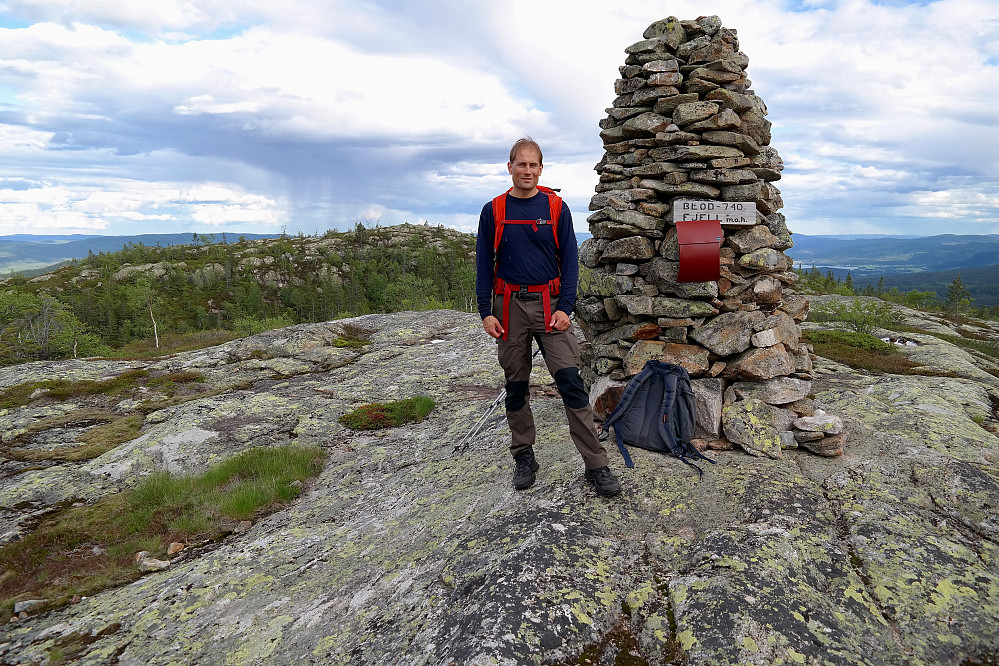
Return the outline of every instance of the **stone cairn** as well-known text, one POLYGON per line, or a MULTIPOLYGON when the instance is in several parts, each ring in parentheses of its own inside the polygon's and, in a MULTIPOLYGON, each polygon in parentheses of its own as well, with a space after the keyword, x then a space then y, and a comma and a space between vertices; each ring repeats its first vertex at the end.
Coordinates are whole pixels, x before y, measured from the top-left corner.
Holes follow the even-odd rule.
POLYGON ((780 179, 783 162, 771 143, 766 104, 749 89, 747 56, 740 51, 736 30, 724 28, 717 16, 682 21, 672 17, 652 23, 642 40, 630 46, 615 87, 617 97, 600 126, 606 153, 594 169, 600 174, 588 219, 593 237, 581 245, 577 320, 589 343, 584 346, 585 373, 597 416, 604 419, 616 404, 628 380, 653 358, 681 365, 691 374, 697 409, 696 442, 699 448, 731 448, 734 443, 752 455, 779 457, 782 449, 802 447, 823 455, 840 455, 845 437, 840 418, 815 410, 811 399, 812 357, 797 324, 807 317, 808 300, 787 290, 798 279, 785 252, 794 245, 781 212, 782 198, 771 182, 780 179), (723 230, 718 281, 678 282, 680 249, 672 210, 675 199, 756 203, 756 220, 723 230))

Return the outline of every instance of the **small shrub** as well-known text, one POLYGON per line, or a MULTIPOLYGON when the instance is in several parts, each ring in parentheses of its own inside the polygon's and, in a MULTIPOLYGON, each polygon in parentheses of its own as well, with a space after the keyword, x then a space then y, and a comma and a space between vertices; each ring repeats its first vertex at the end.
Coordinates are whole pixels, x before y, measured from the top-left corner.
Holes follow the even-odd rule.
POLYGON ((235 332, 242 336, 247 336, 265 332, 271 330, 292 326, 296 323, 284 316, 259 319, 245 317, 238 319, 233 322, 233 328, 235 332))
POLYGON ((412 422, 420 422, 431 412, 435 405, 434 401, 430 397, 422 395, 396 402, 382 403, 375 403, 364 405, 340 417, 338 422, 354 430, 373 430, 394 427, 412 422))
POLYGON ((839 301, 814 306, 810 310, 810 315, 813 321, 826 322, 834 321, 846 323, 854 332, 870 334, 877 328, 889 328, 898 322, 899 316, 890 304, 881 300, 872 300, 866 301, 854 296, 852 303, 848 306, 839 301))
POLYGON ((360 348, 370 343, 371 331, 352 324, 345 324, 343 327, 343 334, 334 340, 333 345, 340 348, 360 348))
POLYGON ((160 376, 149 379, 146 383, 147 386, 153 387, 170 389, 179 384, 195 382, 205 382, 205 374, 193 371, 185 370, 165 374, 160 376))
POLYGON ((110 357, 123 360, 141 360, 160 357, 181 352, 195 350, 222 344, 241 337, 237 332, 223 329, 211 329, 186 333, 165 333, 160 336, 160 347, 156 348, 152 340, 140 340, 134 341, 111 353, 110 357))

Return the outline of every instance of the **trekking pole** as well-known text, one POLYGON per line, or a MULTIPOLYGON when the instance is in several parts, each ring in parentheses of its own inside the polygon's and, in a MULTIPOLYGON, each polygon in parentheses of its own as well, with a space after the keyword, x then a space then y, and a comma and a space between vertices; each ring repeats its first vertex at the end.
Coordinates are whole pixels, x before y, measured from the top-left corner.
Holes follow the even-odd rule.
MULTIPOLYGON (((471 429, 454 448, 452 453, 456 453, 464 450, 475 436, 479 433, 482 428, 498 407, 504 401, 507 392, 505 386, 490 405, 488 409, 476 422, 471 429)), ((532 361, 541 350, 540 347, 532 354, 532 361)))

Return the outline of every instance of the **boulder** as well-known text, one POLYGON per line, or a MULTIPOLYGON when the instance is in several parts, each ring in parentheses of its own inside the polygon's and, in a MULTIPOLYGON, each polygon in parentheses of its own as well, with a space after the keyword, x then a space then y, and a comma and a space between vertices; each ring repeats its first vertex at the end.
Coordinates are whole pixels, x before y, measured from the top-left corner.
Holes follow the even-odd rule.
POLYGON ((742 352, 749 348, 753 331, 754 324, 764 319, 764 314, 757 312, 738 311, 736 312, 724 313, 706 321, 702 326, 696 327, 690 333, 691 338, 705 347, 717 356, 726 357, 742 352))
POLYGON ((776 416, 774 408, 757 399, 749 399, 735 402, 723 408, 721 420, 723 431, 727 440, 737 445, 750 455, 777 459, 781 457, 782 444, 779 432, 774 425, 776 416))

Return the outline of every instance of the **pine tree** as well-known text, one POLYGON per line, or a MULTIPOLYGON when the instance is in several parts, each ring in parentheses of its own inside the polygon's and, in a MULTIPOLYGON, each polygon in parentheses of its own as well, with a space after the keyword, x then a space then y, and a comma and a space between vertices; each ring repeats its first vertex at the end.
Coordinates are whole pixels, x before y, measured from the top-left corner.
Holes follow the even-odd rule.
POLYGON ((948 286, 946 296, 946 306, 949 311, 959 314, 963 307, 970 307, 972 300, 970 292, 965 288, 960 274, 958 274, 954 281, 948 286))

